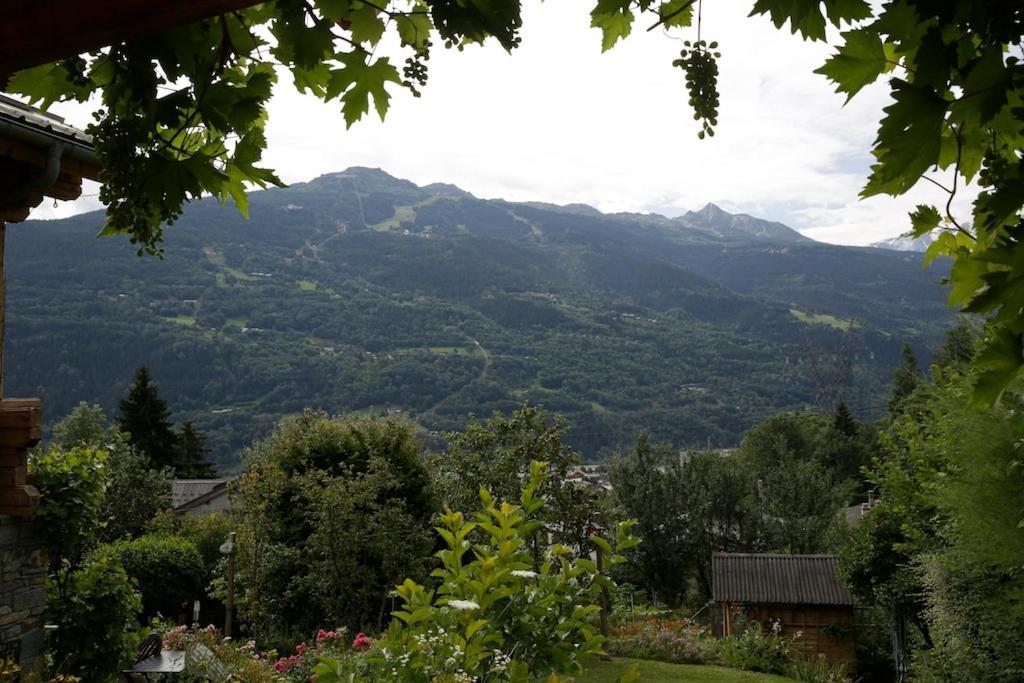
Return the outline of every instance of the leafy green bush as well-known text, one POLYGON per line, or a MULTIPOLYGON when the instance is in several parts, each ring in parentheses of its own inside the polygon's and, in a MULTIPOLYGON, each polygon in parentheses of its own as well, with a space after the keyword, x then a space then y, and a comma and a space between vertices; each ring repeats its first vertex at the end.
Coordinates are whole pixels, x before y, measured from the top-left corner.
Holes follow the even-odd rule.
MULTIPOLYGON (((528 541, 540 527, 539 517, 545 502, 536 494, 546 478, 546 463, 532 463, 530 481, 522 492, 520 506, 496 502, 482 489, 483 511, 476 515, 477 523, 466 521, 461 512, 446 512, 438 529, 446 547, 437 553, 442 566, 433 572, 440 585, 433 591, 408 579, 396 590, 403 603, 385 636, 377 644, 375 660, 379 668, 372 680, 417 683, 436 681, 525 681, 542 674, 579 673, 586 657, 601 652, 602 641, 593 622, 599 609, 597 602, 602 587, 610 587, 610 579, 598 573, 593 560, 572 557, 568 548, 555 543, 537 566, 533 564, 528 541)), ((605 555, 609 566, 625 561, 618 552, 637 543, 629 534, 630 522, 619 525, 615 550, 604 538, 592 538, 597 551, 605 555)), ((335 668, 335 663, 326 658, 321 662, 325 676, 335 668)))
POLYGON ((227 539, 230 531, 236 531, 240 522, 237 518, 226 512, 218 512, 202 515, 176 515, 171 511, 163 511, 152 518, 146 526, 147 532, 161 534, 179 536, 187 539, 193 543, 201 556, 208 575, 208 580, 212 578, 217 566, 223 558, 219 548, 227 539))
POLYGON ((386 419, 334 418, 309 411, 301 416, 284 420, 270 438, 256 445, 247 455, 246 472, 238 479, 242 502, 238 540, 238 607, 240 620, 262 639, 294 642, 302 634, 315 631, 321 624, 344 625, 355 631, 383 628, 392 589, 406 576, 421 580, 428 575, 435 544, 430 524, 436 511, 428 473, 420 458, 422 450, 409 423, 386 419))
POLYGON ((206 572, 199 552, 191 541, 177 536, 158 534, 151 534, 101 547, 99 554, 111 557, 123 566, 128 575, 137 582, 142 595, 143 616, 148 617, 160 614, 168 618, 177 618, 190 612, 192 601, 203 597, 206 572))
POLYGON ((783 674, 792 662, 793 656, 789 641, 781 635, 778 622, 776 622, 770 631, 765 631, 758 625, 750 625, 741 635, 724 638, 718 641, 718 656, 722 664, 733 668, 759 672, 783 674))
POLYGON ((47 540, 51 572, 59 571, 65 563, 76 567, 95 541, 96 531, 99 526, 100 512, 109 478, 106 466, 107 452, 80 447, 64 449, 51 449, 33 454, 28 463, 33 482, 41 494, 41 501, 34 518, 47 540))
POLYGON ((57 671, 74 674, 82 678, 83 683, 107 683, 130 658, 136 645, 136 633, 127 625, 134 624, 141 607, 140 598, 125 570, 111 557, 95 557, 79 570, 65 572, 49 584, 49 620, 57 626, 50 642, 54 666, 57 671), (58 584, 60 584, 62 599, 57 599, 58 584))

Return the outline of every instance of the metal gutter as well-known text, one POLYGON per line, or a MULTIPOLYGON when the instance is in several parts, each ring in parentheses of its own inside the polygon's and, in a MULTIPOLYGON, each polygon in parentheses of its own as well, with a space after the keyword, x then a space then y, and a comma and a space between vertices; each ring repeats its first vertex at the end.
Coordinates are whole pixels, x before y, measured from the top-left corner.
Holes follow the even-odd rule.
POLYGON ((47 161, 44 170, 36 176, 16 186, 0 190, 0 205, 9 203, 29 197, 34 191, 44 191, 56 182, 59 176, 61 167, 61 159, 65 151, 65 143, 57 140, 52 140, 47 149, 47 161))

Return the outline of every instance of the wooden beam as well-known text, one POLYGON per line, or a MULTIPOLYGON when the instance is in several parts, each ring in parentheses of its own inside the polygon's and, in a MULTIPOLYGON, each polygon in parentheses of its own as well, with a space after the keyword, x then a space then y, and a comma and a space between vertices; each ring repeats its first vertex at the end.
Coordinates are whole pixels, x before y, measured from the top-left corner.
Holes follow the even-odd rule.
POLYGON ((117 43, 156 34, 214 16, 259 4, 262 0, 90 0, 7 0, 3 5, 0 27, 0 84, 5 80, 4 75, 26 68, 70 57, 117 43))
POLYGON ((42 406, 40 398, 0 400, 0 514, 31 516, 39 499, 39 492, 27 482, 27 464, 28 450, 37 444, 40 439, 42 430, 42 406))
MULTIPOLYGON (((6 287, 6 266, 5 262, 6 248, 6 228, 5 219, 1 210, 0 213, 0 404, 2 404, 4 389, 4 353, 5 331, 6 287)), ((31 419, 26 426, 31 426, 31 419)))
MULTIPOLYGON (((42 148, 36 147, 8 137, 0 136, 0 157, 5 157, 20 162, 41 168, 45 168, 47 161, 47 151, 42 148)), ((85 178, 98 181, 100 167, 64 156, 61 160, 61 172, 62 176, 85 178)))

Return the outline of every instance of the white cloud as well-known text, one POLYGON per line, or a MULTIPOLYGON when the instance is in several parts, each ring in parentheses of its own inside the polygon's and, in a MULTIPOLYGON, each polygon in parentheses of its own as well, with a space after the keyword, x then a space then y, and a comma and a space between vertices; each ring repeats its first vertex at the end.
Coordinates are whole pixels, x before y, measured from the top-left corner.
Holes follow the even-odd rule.
MULTIPOLYGON (((857 199, 871 159, 868 153, 887 93, 884 83, 865 91, 847 106, 824 78, 813 73, 830 49, 775 29, 765 17, 747 18, 741 3, 708 3, 703 16, 703 38, 719 41, 721 106, 717 136, 700 142, 688 105, 681 71, 671 66, 684 38, 693 39, 694 30, 679 31, 675 38, 636 24, 633 36, 608 53, 600 53, 600 34, 589 26, 587 3, 530 2, 526 5, 522 46, 510 56, 495 44, 460 52, 437 48, 430 62, 430 81, 420 99, 396 88, 386 123, 370 117, 346 132, 337 103, 327 104, 296 94, 284 75, 271 102, 266 161, 291 183, 354 165, 374 166, 418 183, 451 182, 481 197, 589 204, 606 211, 654 211, 675 215, 713 201, 726 208, 785 222, 817 239, 861 245, 905 231, 907 211, 918 202, 943 200, 937 189, 927 185, 902 198, 857 199)), ((93 203, 37 212, 40 217, 95 207, 93 203)), ((68 117, 84 124, 84 108, 78 107, 68 117)))

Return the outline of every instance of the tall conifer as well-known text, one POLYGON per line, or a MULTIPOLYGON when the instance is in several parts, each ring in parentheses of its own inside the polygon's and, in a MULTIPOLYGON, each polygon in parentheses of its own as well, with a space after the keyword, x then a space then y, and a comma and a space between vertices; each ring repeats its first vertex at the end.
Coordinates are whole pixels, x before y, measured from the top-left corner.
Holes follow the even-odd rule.
POLYGON ((184 421, 179 425, 178 442, 178 457, 174 465, 176 478, 201 479, 212 478, 216 476, 216 469, 214 465, 207 461, 206 457, 209 452, 205 445, 205 435, 189 421, 184 421))
POLYGON ((895 372, 893 376, 892 391, 889 406, 890 414, 894 416, 903 412, 903 406, 908 397, 912 394, 922 382, 915 355, 909 344, 903 343, 901 350, 901 365, 895 372))
POLYGON ((170 412, 166 401, 159 397, 156 385, 152 383, 150 373, 145 365, 138 367, 133 382, 126 397, 119 402, 120 416, 117 421, 120 428, 129 434, 131 444, 141 453, 149 458, 151 466, 158 469, 165 466, 173 466, 177 456, 178 439, 172 430, 169 418, 170 412))

